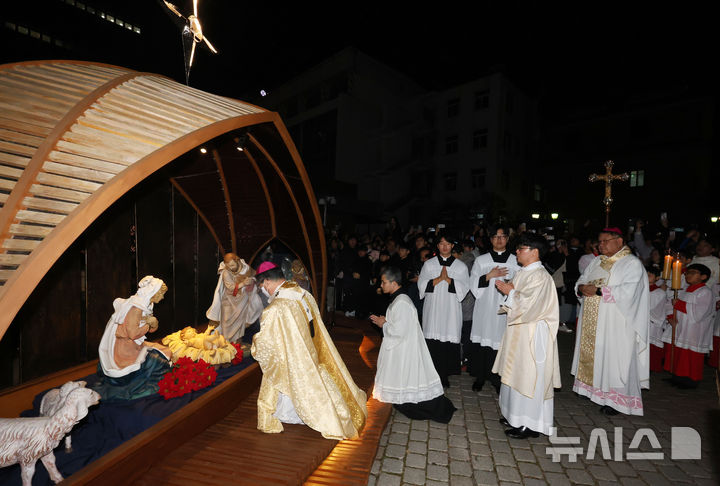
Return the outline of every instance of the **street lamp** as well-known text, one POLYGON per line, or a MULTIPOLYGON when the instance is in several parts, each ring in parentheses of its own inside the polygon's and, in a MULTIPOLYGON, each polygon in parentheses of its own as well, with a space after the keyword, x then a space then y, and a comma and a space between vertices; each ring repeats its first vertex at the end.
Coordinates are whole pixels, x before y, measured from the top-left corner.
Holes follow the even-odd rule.
POLYGON ((324 196, 326 197, 321 197, 318 201, 318 205, 322 205, 323 207, 323 226, 325 227, 326 225, 327 211, 327 206, 330 205, 334 205, 336 204, 336 200, 334 196, 324 196))

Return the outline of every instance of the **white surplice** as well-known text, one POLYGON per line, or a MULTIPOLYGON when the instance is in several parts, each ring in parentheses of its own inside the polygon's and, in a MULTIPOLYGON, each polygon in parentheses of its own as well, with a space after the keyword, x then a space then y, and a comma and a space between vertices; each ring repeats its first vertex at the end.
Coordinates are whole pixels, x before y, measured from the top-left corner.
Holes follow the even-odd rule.
MULTIPOLYGON (((600 298, 594 346, 593 383, 585 383, 576 378, 572 390, 600 405, 607 405, 623 413, 631 415, 643 415, 641 388, 649 388, 649 346, 648 342, 649 324, 649 288, 647 274, 640 260, 631 253, 615 261, 609 272, 601 267, 603 256, 596 257, 589 265, 578 280, 575 289, 577 293, 578 286, 601 280, 604 296, 600 298)), ((581 309, 577 324, 576 342, 571 373, 577 377, 583 321, 583 310, 586 298, 581 297, 581 309)))
POLYGON ((406 294, 399 294, 388 306, 383 327, 383 338, 377 361, 377 369, 373 397, 382 402, 398 404, 423 402, 444 394, 443 387, 428 350, 417 315, 417 311, 411 299, 406 294))
POLYGON ((513 427, 526 427, 549 436, 553 421, 553 403, 554 389, 561 386, 556 336, 559 324, 559 308, 555 286, 551 277, 539 261, 518 269, 513 280, 514 288, 502 305, 507 312, 508 326, 501 343, 492 371, 501 375, 502 381, 499 398, 499 405, 503 415, 513 427))
MULTIPOLYGON (((678 323, 676 327, 675 343, 676 347, 690 350, 699 353, 707 353, 711 350, 712 344, 715 300, 710 288, 703 284, 690 286, 678 293, 678 300, 685 302, 685 312, 680 311, 676 312, 678 323)), ((669 325, 663 335, 663 342, 672 343, 672 330, 669 325)))
POLYGON ((672 305, 665 292, 661 287, 651 288, 649 295, 649 330, 648 339, 649 343, 661 348, 664 346, 663 337, 663 333, 668 326, 666 316, 672 313, 672 305))
POLYGON ((467 266, 460 260, 450 257, 444 261, 449 260, 453 263, 446 267, 448 276, 453 281, 454 293, 449 291, 450 286, 446 281, 441 282, 429 292, 427 291, 428 283, 441 275, 442 267, 439 260, 443 257, 438 256, 425 261, 417 281, 420 299, 424 299, 423 312, 422 317, 423 331, 425 338, 445 342, 460 343, 462 324, 462 310, 461 303, 468 291, 469 285, 469 276, 467 266))
POLYGON ((497 350, 499 346, 506 328, 507 318, 506 313, 498 314, 501 303, 505 300, 505 296, 498 291, 495 286, 496 278, 492 278, 487 282, 487 286, 479 287, 481 278, 497 266, 508 269, 508 274, 502 279, 512 279, 515 273, 519 267, 515 255, 510 254, 505 263, 496 262, 492 255, 498 252, 491 251, 478 257, 473 264, 470 279, 470 290, 476 298, 473 311, 472 326, 470 336, 472 342, 497 350))

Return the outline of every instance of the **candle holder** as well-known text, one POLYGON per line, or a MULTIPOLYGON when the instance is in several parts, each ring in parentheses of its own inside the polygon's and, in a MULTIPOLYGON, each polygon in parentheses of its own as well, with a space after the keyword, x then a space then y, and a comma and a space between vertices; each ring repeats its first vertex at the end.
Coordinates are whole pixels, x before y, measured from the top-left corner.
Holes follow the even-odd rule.
POLYGON ((673 319, 671 340, 670 373, 674 376, 674 353, 676 336, 677 316, 677 310, 675 306, 678 296, 678 292, 682 287, 682 264, 678 257, 672 263, 672 273, 671 288, 673 291, 673 319))
POLYGON ((673 255, 669 252, 665 255, 664 260, 662 274, 661 278, 666 281, 671 279, 672 273, 673 255))

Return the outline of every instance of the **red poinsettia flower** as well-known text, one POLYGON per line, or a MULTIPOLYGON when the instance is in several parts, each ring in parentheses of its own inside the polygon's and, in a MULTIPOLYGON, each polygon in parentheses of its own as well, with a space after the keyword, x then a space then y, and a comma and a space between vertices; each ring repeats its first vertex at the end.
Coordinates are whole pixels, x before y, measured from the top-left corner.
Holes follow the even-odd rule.
POLYGON ((233 347, 235 347, 236 351, 237 351, 236 355, 231 362, 232 366, 241 362, 243 358, 243 351, 241 347, 240 343, 232 343, 233 347))
POLYGON ((172 398, 181 396, 192 391, 196 391, 211 385, 216 381, 217 373, 213 367, 203 360, 196 362, 187 357, 183 357, 178 360, 172 370, 165 374, 162 379, 158 382, 159 392, 166 400, 172 398))

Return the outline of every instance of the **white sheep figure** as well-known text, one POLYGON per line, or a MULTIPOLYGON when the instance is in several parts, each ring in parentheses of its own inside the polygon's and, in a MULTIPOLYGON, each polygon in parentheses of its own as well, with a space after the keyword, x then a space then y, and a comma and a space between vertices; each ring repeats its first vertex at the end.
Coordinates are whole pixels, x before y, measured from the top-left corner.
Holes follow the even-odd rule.
POLYGON ((64 437, 74 426, 78 422, 87 415, 89 407, 99 403, 100 395, 92 389, 80 387, 73 390, 68 394, 63 406, 50 417, 12 418, 0 419, 0 467, 4 467, 19 463, 21 467, 22 486, 31 486, 37 460, 41 460, 48 472, 51 480, 56 484, 64 479, 55 465, 55 457, 53 451, 64 437))
MULTIPOLYGON (((87 386, 85 381, 71 381, 66 383, 59 388, 52 389, 45 394, 42 399, 39 412, 40 416, 49 417, 53 415, 63 406, 68 395, 74 389, 87 386)), ((71 436, 68 434, 65 438, 65 451, 68 453, 72 452, 71 436)))

